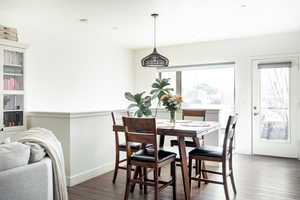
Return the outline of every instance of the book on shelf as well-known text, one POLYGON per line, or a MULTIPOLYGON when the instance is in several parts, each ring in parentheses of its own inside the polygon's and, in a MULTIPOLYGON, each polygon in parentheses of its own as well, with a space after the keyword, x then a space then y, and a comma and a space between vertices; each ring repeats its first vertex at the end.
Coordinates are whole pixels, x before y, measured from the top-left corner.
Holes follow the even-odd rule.
POLYGON ((12 74, 23 75, 23 69, 19 67, 11 66, 7 66, 7 65, 5 66, 4 64, 4 73, 12 74))
POLYGON ((0 39, 12 40, 13 41, 18 41, 18 38, 17 29, 0 25, 0 39))
POLYGON ((0 31, 4 31, 13 33, 17 34, 17 29, 15 28, 5 26, 1 25, 0 26, 0 31))
POLYGON ((22 66, 23 62, 23 54, 19 52, 5 50, 4 53, 4 65, 13 65, 22 66))
POLYGON ((16 36, 12 36, 8 34, 0 34, 0 39, 11 40, 12 41, 16 41, 17 42, 18 41, 18 37, 16 36))
POLYGON ((16 90, 20 89, 20 85, 18 81, 17 82, 16 78, 4 78, 4 89, 7 90, 16 90))
POLYGON ((17 112, 22 111, 23 107, 23 96, 17 95, 4 95, 3 99, 4 107, 4 112, 17 112))
POLYGON ((0 29, 0 36, 9 36, 17 38, 17 33, 5 31, 1 31, 0 29))

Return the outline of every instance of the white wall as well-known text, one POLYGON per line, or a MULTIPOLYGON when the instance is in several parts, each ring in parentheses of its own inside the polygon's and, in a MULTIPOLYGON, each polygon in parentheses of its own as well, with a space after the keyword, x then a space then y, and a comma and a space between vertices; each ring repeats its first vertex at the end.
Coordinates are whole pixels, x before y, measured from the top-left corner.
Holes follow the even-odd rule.
POLYGON ((64 111, 71 112, 113 109, 126 106, 126 102, 122 94, 126 91, 133 89, 134 77, 134 72, 132 66, 132 55, 131 51, 120 46, 112 35, 111 30, 104 29, 91 23, 83 23, 79 22, 80 13, 72 13, 72 8, 67 7, 64 2, 56 1, 46 1, 40 2, 31 0, 27 1, 3 0, 0 7, 0 24, 18 28, 20 41, 29 44, 29 48, 27 52, 26 69, 26 109, 32 111, 64 111))
MULTIPOLYGON (((197 43, 164 47, 158 48, 159 52, 170 59, 170 65, 181 65, 200 64, 231 61, 236 61, 236 109, 240 116, 237 130, 237 151, 241 153, 251 153, 251 75, 252 71, 251 66, 251 60, 257 57, 280 56, 289 54, 300 53, 300 32, 293 32, 295 33, 290 33, 271 35, 242 39, 237 39, 197 43)), ((141 49, 135 51, 136 75, 136 91, 145 90, 149 91, 150 85, 151 83, 157 75, 157 71, 155 69, 145 68, 141 67, 140 62, 141 58, 150 53, 151 49, 141 49)))
MULTIPOLYGON (((105 173, 114 169, 115 153, 115 139, 114 134, 112 131, 112 121, 110 112, 97 112, 95 113, 79 113, 71 114, 70 134, 71 148, 71 158, 70 156, 71 170, 70 176, 68 179, 69 185, 74 185, 87 180, 105 173)), ((120 174, 123 172, 120 170, 120 174)))
POLYGON ((114 168, 115 155, 114 134, 112 131, 112 121, 110 112, 103 111, 101 112, 91 112, 73 113, 63 112, 59 113, 51 112, 36 112, 28 113, 28 119, 27 124, 28 128, 37 127, 43 127, 53 131, 53 132, 61 143, 63 148, 67 181, 68 186, 72 186, 110 171, 114 168))

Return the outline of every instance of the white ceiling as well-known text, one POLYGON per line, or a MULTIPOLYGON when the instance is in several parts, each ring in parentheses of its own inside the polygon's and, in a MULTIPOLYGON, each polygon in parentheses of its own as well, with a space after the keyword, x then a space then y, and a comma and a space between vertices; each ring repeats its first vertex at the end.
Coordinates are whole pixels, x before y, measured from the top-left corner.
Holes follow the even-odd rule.
POLYGON ((59 24, 67 33, 68 27, 79 26, 83 30, 106 35, 113 38, 117 42, 127 47, 132 48, 151 47, 153 42, 153 20, 150 16, 151 13, 157 12, 161 15, 158 19, 158 46, 188 43, 193 42, 245 37, 273 33, 294 31, 300 29, 300 0, 42 0, 0 0, 0 14, 17 15, 25 19, 30 20, 32 26, 42 26, 53 27, 59 24), (88 18, 89 22, 85 23, 79 22, 79 18, 88 18))

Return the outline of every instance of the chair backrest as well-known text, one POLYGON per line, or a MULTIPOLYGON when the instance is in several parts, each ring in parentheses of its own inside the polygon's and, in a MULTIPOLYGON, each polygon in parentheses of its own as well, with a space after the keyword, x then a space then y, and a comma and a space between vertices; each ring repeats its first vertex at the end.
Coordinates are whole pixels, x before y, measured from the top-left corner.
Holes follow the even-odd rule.
POLYGON ((228 118, 227 124, 226 126, 224 138, 223 145, 223 156, 227 156, 227 155, 231 156, 232 155, 233 145, 234 138, 235 134, 235 130, 238 117, 236 116, 238 115, 230 115, 228 118))
POLYGON ((190 109, 183 109, 182 112, 182 118, 184 121, 184 118, 188 116, 191 117, 202 117, 203 121, 205 121, 206 114, 206 110, 190 109))
POLYGON ((111 113, 113 124, 113 125, 122 124, 123 120, 122 122, 122 118, 123 116, 128 117, 130 116, 130 113, 127 111, 115 111, 111 112, 111 113))
POLYGON ((127 158, 130 160, 131 153, 130 148, 130 143, 134 142, 141 143, 142 143, 144 148, 146 144, 150 144, 153 145, 155 160, 156 161, 158 160, 157 147, 157 138, 156 123, 155 118, 141 118, 123 117, 123 122, 125 130, 126 145, 127 151, 127 158))
MULTIPOLYGON (((122 122, 122 117, 124 116, 128 117, 129 116, 129 112, 123 111, 114 111, 116 112, 111 112, 112 120, 113 121, 113 125, 122 125, 123 121, 122 122)), ((115 135, 115 144, 117 149, 116 150, 117 152, 118 148, 118 147, 120 143, 119 133, 118 131, 114 131, 115 135)))

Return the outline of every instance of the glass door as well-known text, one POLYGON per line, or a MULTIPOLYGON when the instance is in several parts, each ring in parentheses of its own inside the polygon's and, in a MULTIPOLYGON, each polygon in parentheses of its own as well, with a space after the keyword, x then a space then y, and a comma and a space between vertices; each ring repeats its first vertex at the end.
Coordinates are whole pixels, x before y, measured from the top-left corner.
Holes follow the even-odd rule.
POLYGON ((289 115, 290 111, 289 107, 290 75, 290 70, 289 66, 284 68, 270 68, 260 69, 261 80, 260 93, 261 114, 260 115, 260 139, 287 142, 290 140, 289 115))
POLYGON ((253 77, 253 153, 256 154, 286 157, 297 157, 297 148, 294 128, 295 130, 295 118, 292 116, 296 113, 296 104, 297 92, 294 86, 296 85, 297 79, 298 68, 293 60, 265 61, 258 61, 254 64, 253 77))

